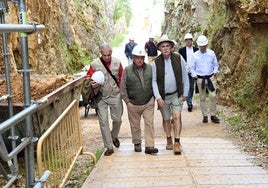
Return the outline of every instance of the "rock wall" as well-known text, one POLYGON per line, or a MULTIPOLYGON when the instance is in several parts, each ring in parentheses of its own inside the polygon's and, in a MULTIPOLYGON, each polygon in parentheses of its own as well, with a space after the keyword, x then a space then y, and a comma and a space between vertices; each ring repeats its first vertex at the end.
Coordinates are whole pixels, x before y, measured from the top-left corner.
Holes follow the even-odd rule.
POLYGON ((252 0, 248 1, 244 0, 183 0, 176 0, 171 3, 166 0, 166 14, 165 23, 163 27, 163 33, 166 33, 178 42, 178 47, 184 45, 183 37, 187 32, 191 32, 194 36, 194 41, 201 34, 207 35, 209 39, 209 47, 215 51, 219 61, 221 73, 218 78, 219 93, 219 103, 229 106, 236 106, 246 111, 249 115, 258 120, 258 125, 262 125, 267 129, 268 116, 268 44, 268 0, 252 0))
MULTIPOLYGON (((28 35, 29 55, 29 60, 30 68, 34 70, 35 73, 42 74, 65 74, 72 73, 73 69, 77 69, 78 70, 83 67, 84 62, 99 56, 99 45, 103 42, 107 42, 113 38, 115 30, 113 20, 114 5, 113 0, 40 0, 27 0, 26 11, 27 9, 27 18, 29 23, 39 23, 45 25, 45 30, 28 35), (37 39, 38 37, 42 39, 39 45, 37 39)), ((8 46, 10 55, 9 56, 11 71, 14 72, 21 68, 21 60, 20 39, 18 33, 8 34, 8 46)), ((5 22, 18 24, 18 6, 10 1, 8 1, 9 8, 9 12, 5 14, 5 22)), ((0 73, 4 73, 4 65, 0 64, 0 73)))

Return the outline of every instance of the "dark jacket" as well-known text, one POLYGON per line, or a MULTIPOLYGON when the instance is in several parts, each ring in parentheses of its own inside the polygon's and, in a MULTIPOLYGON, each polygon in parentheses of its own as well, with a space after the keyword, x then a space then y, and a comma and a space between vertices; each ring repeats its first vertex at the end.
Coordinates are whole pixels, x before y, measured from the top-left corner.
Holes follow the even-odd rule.
MULTIPOLYGON (((186 50, 186 46, 185 46, 181 48, 180 48, 178 52, 182 55, 185 61, 187 62, 187 57, 186 50)), ((193 46, 194 53, 195 52, 200 49, 197 48, 197 47, 193 46)))

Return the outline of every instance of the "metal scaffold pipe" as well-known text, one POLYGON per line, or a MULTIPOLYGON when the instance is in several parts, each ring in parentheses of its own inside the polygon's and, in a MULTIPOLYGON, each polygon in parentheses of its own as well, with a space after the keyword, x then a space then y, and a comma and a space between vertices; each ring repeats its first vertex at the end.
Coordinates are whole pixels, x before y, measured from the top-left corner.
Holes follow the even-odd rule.
POLYGON ((43 30, 45 27, 44 25, 40 24, 41 25, 33 24, 0 24, 0 32, 5 33, 16 32, 20 32, 31 33, 37 31, 43 30))

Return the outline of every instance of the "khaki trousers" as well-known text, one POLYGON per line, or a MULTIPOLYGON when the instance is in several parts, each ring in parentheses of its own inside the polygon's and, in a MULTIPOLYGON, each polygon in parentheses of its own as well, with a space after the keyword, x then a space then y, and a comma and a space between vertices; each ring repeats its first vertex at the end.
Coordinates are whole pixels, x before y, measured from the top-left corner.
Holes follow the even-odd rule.
POLYGON ((154 107, 155 103, 154 98, 153 96, 145 105, 135 105, 130 103, 127 103, 128 117, 130 125, 132 137, 132 143, 135 144, 142 143, 141 136, 141 117, 143 117, 144 121, 144 129, 145 147, 154 147, 154 107))
POLYGON ((152 65, 152 63, 157 56, 148 56, 148 63, 152 65))
POLYGON ((197 84, 199 92, 200 100, 200 105, 201 111, 203 116, 215 116, 216 112, 216 80, 213 76, 210 78, 215 89, 214 93, 213 91, 212 93, 208 88, 207 80, 205 80, 205 88, 203 89, 201 89, 201 87, 202 79, 198 78, 197 80, 197 84), (210 92, 208 94, 209 100, 208 102, 207 97, 206 89, 210 92))
POLYGON ((119 92, 118 94, 113 96, 113 95, 101 99, 98 104, 98 114, 99 124, 105 148, 112 148, 113 144, 112 139, 114 138, 118 138, 119 133, 122 121, 121 119, 123 111, 123 106, 120 94, 119 92), (110 129, 109 120, 109 108, 110 110, 110 114, 112 121, 112 129, 110 129))

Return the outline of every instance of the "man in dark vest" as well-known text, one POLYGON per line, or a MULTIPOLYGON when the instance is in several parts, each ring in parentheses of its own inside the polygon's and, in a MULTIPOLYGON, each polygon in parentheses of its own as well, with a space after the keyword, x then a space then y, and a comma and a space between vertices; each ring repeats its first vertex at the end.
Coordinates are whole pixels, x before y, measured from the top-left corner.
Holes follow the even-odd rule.
POLYGON ((160 111, 162 115, 163 121, 163 127, 165 131, 167 137, 167 141, 166 150, 174 150, 174 154, 181 154, 180 141, 180 137, 182 126, 181 118, 181 114, 183 103, 186 99, 188 94, 189 87, 189 83, 188 74, 186 69, 186 65, 185 61, 182 56, 177 53, 172 52, 172 48, 174 47, 174 42, 171 40, 169 40, 167 35, 163 35, 159 40, 157 46, 161 53, 154 61, 152 65, 153 75, 153 91, 160 111), (173 120, 174 138, 174 147, 171 135, 171 116, 173 120))
POLYGON ((142 150, 141 143, 142 145, 141 132, 141 126, 140 121, 142 116, 144 120, 145 153, 148 154, 153 154, 158 153, 158 149, 154 147, 154 110, 155 102, 153 94, 152 85, 152 68, 150 64, 146 64, 144 61, 146 53, 143 46, 137 44, 133 49, 132 53, 133 57, 133 63, 126 67, 123 73, 120 91, 122 99, 125 101, 127 107, 128 113, 128 117, 130 125, 132 137, 132 141, 134 145, 134 152, 141 152, 142 150))

